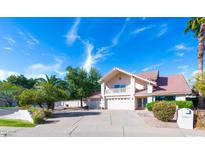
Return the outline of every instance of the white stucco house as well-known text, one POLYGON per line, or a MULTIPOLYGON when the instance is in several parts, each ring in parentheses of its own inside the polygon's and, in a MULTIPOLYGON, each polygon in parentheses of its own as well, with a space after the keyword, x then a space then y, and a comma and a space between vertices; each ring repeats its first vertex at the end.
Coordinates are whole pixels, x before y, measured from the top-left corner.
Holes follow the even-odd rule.
POLYGON ((160 76, 160 72, 158 71, 145 72, 134 74, 118 68, 113 68, 112 70, 102 77, 99 81, 101 84, 101 92, 100 92, 89 97, 87 101, 87 105, 91 108, 101 108, 108 109, 131 110, 144 109, 147 103, 157 100, 169 99, 170 100, 185 100, 188 95, 192 94, 192 91, 182 74, 170 75, 164 76, 160 76))

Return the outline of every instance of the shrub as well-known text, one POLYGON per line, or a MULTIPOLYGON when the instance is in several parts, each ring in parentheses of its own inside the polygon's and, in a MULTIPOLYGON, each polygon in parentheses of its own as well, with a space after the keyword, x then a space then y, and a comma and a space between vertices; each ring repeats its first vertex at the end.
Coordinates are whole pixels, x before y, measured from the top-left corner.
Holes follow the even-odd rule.
POLYGON ((24 105, 26 106, 21 106, 20 109, 26 110, 30 110, 31 106, 32 105, 24 105))
POLYGON ((194 108, 193 103, 192 101, 174 101, 178 107, 179 108, 186 108, 193 109, 194 108))
POLYGON ((168 121, 173 119, 174 117, 174 115, 176 111, 176 104, 172 102, 159 101, 161 102, 154 103, 152 107, 154 115, 156 118, 162 121, 168 121))
POLYGON ((45 118, 46 117, 51 117, 52 113, 52 110, 50 109, 44 109, 45 118))
POLYGON ((34 109, 36 108, 32 109, 31 113, 32 111, 32 117, 35 124, 39 124, 44 122, 44 120, 45 114, 43 109, 34 109))
POLYGON ((205 111, 201 110, 203 111, 197 111, 197 114, 196 112, 195 117, 196 127, 199 128, 205 129, 205 111))
POLYGON ((146 106, 146 107, 148 111, 152 111, 152 107, 154 103, 157 103, 155 102, 149 102, 151 103, 147 103, 146 106))

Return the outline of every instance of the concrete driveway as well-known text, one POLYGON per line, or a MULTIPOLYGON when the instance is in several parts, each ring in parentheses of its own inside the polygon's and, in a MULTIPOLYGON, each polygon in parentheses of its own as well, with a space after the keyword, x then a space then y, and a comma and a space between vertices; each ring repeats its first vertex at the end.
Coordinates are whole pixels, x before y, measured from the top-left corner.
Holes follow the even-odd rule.
POLYGON ((27 136, 32 137, 30 136, 41 137, 39 136, 47 137, 51 136, 56 137, 54 136, 65 137, 113 137, 121 137, 125 136, 130 137, 143 136, 150 137, 154 136, 158 137, 165 136, 171 137, 182 136, 205 136, 205 131, 195 130, 188 130, 176 128, 155 128, 148 125, 145 122, 142 118, 138 116, 137 111, 119 111, 111 110, 113 111, 103 110, 91 110, 87 111, 83 110, 69 110, 65 111, 58 111, 55 113, 53 118, 48 119, 46 123, 37 126, 33 128, 22 128, 4 127, 0 127, 0 133, 4 134, 6 132, 8 136, 20 136, 24 137, 27 136))

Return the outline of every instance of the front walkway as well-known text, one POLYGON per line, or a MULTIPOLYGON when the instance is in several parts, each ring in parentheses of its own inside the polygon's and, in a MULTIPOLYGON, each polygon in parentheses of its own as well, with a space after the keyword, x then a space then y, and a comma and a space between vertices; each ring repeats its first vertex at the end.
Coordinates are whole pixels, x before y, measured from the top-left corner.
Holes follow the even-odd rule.
POLYGON ((44 136, 48 136, 73 137, 77 136, 80 137, 84 136, 87 137, 92 136, 101 137, 99 136, 106 137, 110 137, 114 136, 119 137, 128 136, 132 137, 139 136, 145 136, 150 137, 154 136, 158 137, 165 136, 205 136, 205 131, 193 130, 188 130, 176 128, 156 128, 149 125, 138 115, 138 111, 124 111, 92 110, 88 111, 82 110, 75 110, 77 111, 71 110, 73 111, 60 111, 56 112, 54 117, 49 119, 46 124, 39 125, 33 128, 20 128, 4 127, 0 127, 0 132, 6 132, 9 134, 6 136, 37 136, 35 137, 44 136))

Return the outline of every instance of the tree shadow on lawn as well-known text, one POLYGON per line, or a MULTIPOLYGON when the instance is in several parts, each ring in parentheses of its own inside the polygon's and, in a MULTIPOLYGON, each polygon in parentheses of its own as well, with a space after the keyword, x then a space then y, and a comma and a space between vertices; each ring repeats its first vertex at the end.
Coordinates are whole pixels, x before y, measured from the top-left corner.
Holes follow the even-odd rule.
POLYGON ((74 117, 89 116, 98 115, 102 113, 98 112, 96 112, 90 111, 92 112, 86 111, 88 112, 84 111, 86 112, 78 111, 80 112, 63 112, 53 113, 52 117, 50 118, 54 118, 67 117, 74 117))

